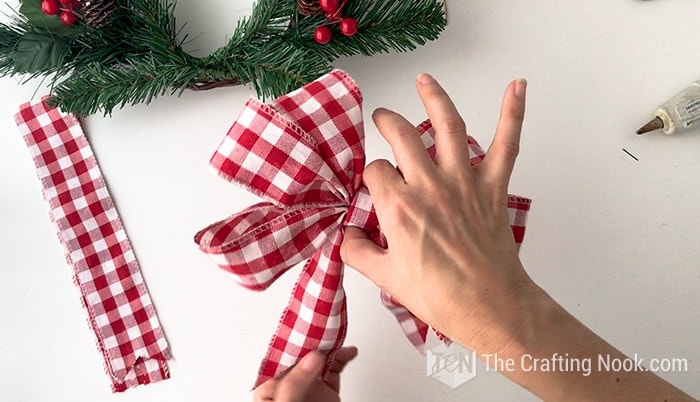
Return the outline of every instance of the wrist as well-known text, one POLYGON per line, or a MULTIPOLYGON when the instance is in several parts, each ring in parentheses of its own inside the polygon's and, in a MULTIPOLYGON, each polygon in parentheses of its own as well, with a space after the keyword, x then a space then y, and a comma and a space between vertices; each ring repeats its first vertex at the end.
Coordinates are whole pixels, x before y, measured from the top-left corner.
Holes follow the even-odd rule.
POLYGON ((545 341, 542 335, 547 333, 552 326, 566 318, 567 314, 548 294, 528 277, 522 269, 523 277, 518 279, 516 283, 512 283, 499 289, 485 289, 478 295, 471 294, 465 297, 458 314, 460 326, 447 335, 481 355, 492 354, 515 357, 540 349, 545 341))
POLYGON ((558 304, 553 298, 535 283, 531 281, 531 286, 523 290, 524 294, 520 297, 521 303, 519 307, 518 317, 509 334, 509 342, 496 351, 499 355, 506 356, 519 357, 525 354, 537 354, 548 347, 551 337, 545 334, 555 334, 572 318, 565 309, 558 304))

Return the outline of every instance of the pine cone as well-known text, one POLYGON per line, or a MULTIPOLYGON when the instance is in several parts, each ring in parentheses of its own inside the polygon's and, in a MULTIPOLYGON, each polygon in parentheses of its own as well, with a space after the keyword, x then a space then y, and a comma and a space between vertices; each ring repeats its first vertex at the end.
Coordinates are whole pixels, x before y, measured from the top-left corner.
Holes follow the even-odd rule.
POLYGON ((108 26, 112 23, 112 16, 117 8, 116 0, 88 0, 83 2, 82 12, 86 24, 94 28, 99 29, 108 26))
POLYGON ((321 12, 320 4, 318 0, 297 0, 297 4, 300 14, 307 16, 315 15, 321 12))

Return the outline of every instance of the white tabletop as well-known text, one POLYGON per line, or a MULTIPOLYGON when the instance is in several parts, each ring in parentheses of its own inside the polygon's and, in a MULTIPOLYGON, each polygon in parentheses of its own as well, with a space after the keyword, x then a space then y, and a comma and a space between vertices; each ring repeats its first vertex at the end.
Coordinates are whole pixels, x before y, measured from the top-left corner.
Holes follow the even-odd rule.
MULTIPOLYGON (((342 59, 335 64, 349 72, 363 88, 366 116, 379 105, 393 108, 417 123, 426 117, 413 90, 413 78, 422 71, 431 72, 446 86, 463 113, 471 134, 485 145, 489 143, 497 118, 502 91, 513 78, 524 77, 529 80, 529 100, 521 153, 510 191, 534 199, 521 257, 530 275, 576 316, 625 353, 645 358, 677 358, 689 361, 689 371, 659 374, 696 397, 700 397, 700 302, 700 251, 697 235, 700 218, 700 132, 668 137, 658 133, 636 136, 633 131, 651 118, 654 108, 700 77, 700 2, 687 0, 591 0, 583 2, 470 0, 449 2, 450 25, 440 39, 411 53, 342 59)), ((264 293, 252 293, 240 287, 199 252, 191 239, 197 230, 256 201, 254 197, 207 172, 207 161, 251 92, 247 87, 161 98, 151 103, 116 111, 110 119, 97 115, 84 119, 84 126, 126 227, 175 357, 170 380, 112 395, 45 205, 31 160, 12 119, 18 105, 32 97, 38 83, 17 86, 17 79, 0 79, 0 189, 0 401, 246 401, 260 362, 299 269, 290 272, 264 293)), ((537 400, 524 390, 481 366, 477 377, 455 390, 425 376, 425 360, 404 339, 392 316, 380 305, 377 288, 350 269, 346 281, 349 315, 348 343, 360 347, 360 357, 344 372, 342 397, 346 401, 480 401, 537 400)), ((190 47, 202 54, 222 44, 237 17, 250 11, 250 1, 181 2, 177 12, 192 36, 205 31, 190 47)), ((367 126, 368 159, 391 158, 389 149, 372 125, 367 126)))

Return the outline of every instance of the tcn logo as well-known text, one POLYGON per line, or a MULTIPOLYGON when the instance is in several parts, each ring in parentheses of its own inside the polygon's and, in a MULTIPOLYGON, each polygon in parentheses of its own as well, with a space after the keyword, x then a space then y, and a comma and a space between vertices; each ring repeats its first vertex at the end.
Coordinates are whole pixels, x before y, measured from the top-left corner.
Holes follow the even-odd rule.
POLYGON ((468 350, 455 342, 447 344, 441 341, 430 331, 428 337, 426 344, 427 358, 427 375, 445 384, 454 389, 472 379, 476 376, 476 370, 477 360, 476 353, 468 350))

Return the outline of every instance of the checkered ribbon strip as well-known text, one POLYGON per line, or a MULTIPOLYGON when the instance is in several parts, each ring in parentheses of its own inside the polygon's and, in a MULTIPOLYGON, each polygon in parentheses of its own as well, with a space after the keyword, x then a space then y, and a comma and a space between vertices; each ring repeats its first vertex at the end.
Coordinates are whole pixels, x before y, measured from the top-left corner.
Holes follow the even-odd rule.
MULTIPOLYGON (((328 351, 328 364, 344 340, 347 326, 345 291, 342 286, 343 266, 339 252, 345 225, 357 226, 367 231, 378 244, 385 246, 367 188, 362 183, 362 174, 365 164, 364 137, 360 91, 350 77, 341 71, 336 70, 268 105, 251 98, 211 159, 210 169, 226 180, 240 185, 266 200, 202 230, 194 238, 200 249, 225 270, 230 271, 241 285, 252 290, 263 290, 295 264, 306 261, 259 371, 256 386, 277 375, 312 350, 328 351)), ((424 348, 428 327, 388 295, 382 294, 382 301, 393 312, 410 341, 420 349, 424 348)), ((530 200, 509 195, 509 208, 512 228, 517 244, 522 242, 530 200)), ((427 150, 434 157, 434 132, 428 121, 417 127, 427 150)), ((483 159, 483 152, 475 141, 469 138, 472 165, 483 159)))
POLYGON ((150 383, 169 378, 168 360, 171 356, 164 334, 159 323, 136 259, 89 144, 76 118, 49 107, 43 101, 35 104, 26 103, 20 107, 16 122, 34 161, 43 189, 43 194, 50 207, 50 216, 57 230, 58 237, 64 248, 67 261, 72 268, 74 282, 80 291, 82 304, 88 315, 88 320, 97 338, 97 345, 103 356, 105 370, 110 378, 113 392, 120 392, 137 385, 150 383))

